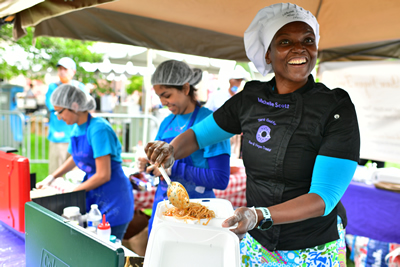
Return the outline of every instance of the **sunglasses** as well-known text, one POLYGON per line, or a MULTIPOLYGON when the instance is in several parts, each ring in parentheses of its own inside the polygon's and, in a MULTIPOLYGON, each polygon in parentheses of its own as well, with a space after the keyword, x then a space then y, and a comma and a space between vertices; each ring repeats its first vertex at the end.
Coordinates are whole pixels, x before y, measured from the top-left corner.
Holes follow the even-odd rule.
POLYGON ((66 108, 63 108, 59 111, 55 111, 54 113, 56 116, 60 116, 62 113, 66 108))

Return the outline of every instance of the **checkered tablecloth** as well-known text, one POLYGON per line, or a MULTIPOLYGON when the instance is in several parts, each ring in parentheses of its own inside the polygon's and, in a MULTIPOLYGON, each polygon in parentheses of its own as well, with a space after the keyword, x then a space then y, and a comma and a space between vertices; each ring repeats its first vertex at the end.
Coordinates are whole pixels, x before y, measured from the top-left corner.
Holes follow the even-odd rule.
MULTIPOLYGON (((231 174, 229 183, 227 189, 223 190, 214 190, 216 197, 229 200, 234 207, 246 206, 246 178, 245 169, 241 167, 236 172, 231 174)), ((134 190, 135 209, 151 209, 156 189, 155 187, 151 187, 148 191, 138 191, 134 190)))
POLYGON ((140 209, 138 210, 145 209, 150 209, 152 208, 154 196, 156 191, 156 187, 152 187, 147 191, 140 191, 134 190, 134 203, 135 209, 140 209))
POLYGON ((214 189, 214 192, 217 198, 219 198, 226 199, 230 201, 234 207, 237 207, 246 206, 247 202, 246 201, 246 178, 245 167, 240 167, 237 172, 231 174, 230 176, 230 180, 228 186, 225 190, 218 190, 214 189))

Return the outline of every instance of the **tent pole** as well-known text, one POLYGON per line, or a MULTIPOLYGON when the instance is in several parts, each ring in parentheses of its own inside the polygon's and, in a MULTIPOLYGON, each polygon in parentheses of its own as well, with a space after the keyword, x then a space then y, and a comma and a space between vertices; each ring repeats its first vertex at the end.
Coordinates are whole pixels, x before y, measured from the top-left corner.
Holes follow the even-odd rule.
POLYGON ((144 119, 143 130, 143 138, 142 142, 144 147, 147 144, 148 140, 147 141, 148 133, 148 125, 149 125, 147 116, 149 115, 149 111, 151 108, 151 99, 150 101, 151 93, 151 74, 150 70, 152 69, 152 60, 153 50, 151 49, 147 49, 147 70, 144 76, 144 90, 145 96, 144 115, 147 117, 144 119))

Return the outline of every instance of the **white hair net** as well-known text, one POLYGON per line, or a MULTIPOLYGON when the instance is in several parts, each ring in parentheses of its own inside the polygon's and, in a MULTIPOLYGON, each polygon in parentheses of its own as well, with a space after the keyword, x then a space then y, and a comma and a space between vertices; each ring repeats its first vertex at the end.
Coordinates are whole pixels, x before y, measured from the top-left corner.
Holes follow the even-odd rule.
POLYGON ((187 83, 193 86, 197 84, 201 81, 202 77, 202 70, 197 68, 192 69, 185 63, 181 61, 173 60, 168 60, 160 64, 156 69, 151 79, 152 85, 170 85, 181 86, 187 83))
POLYGON ((53 106, 57 106, 73 110, 76 112, 79 111, 84 111, 93 110, 96 108, 96 104, 94 98, 80 89, 71 85, 67 84, 62 84, 52 93, 51 98, 51 102, 53 106))
POLYGON ((247 57, 252 61, 259 72, 264 76, 271 72, 272 66, 266 63, 265 56, 272 40, 277 31, 285 25, 295 21, 301 21, 306 23, 313 29, 315 36, 317 49, 320 37, 319 34, 319 25, 316 19, 312 13, 294 4, 288 3, 278 3, 265 7, 259 11, 244 34, 244 43, 247 57))

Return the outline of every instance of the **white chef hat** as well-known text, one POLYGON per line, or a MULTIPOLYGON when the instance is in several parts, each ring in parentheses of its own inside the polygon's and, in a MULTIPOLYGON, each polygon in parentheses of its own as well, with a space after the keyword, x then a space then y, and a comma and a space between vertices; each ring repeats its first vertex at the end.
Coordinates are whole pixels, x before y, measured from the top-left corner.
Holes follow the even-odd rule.
POLYGON ((320 37, 319 34, 319 25, 316 19, 312 13, 294 4, 288 3, 278 3, 265 7, 259 11, 244 34, 244 43, 247 56, 253 63, 259 72, 264 76, 272 70, 271 64, 267 64, 265 58, 266 53, 274 36, 278 30, 287 24, 296 21, 301 21, 307 23, 313 30, 315 35, 317 48, 320 37))

